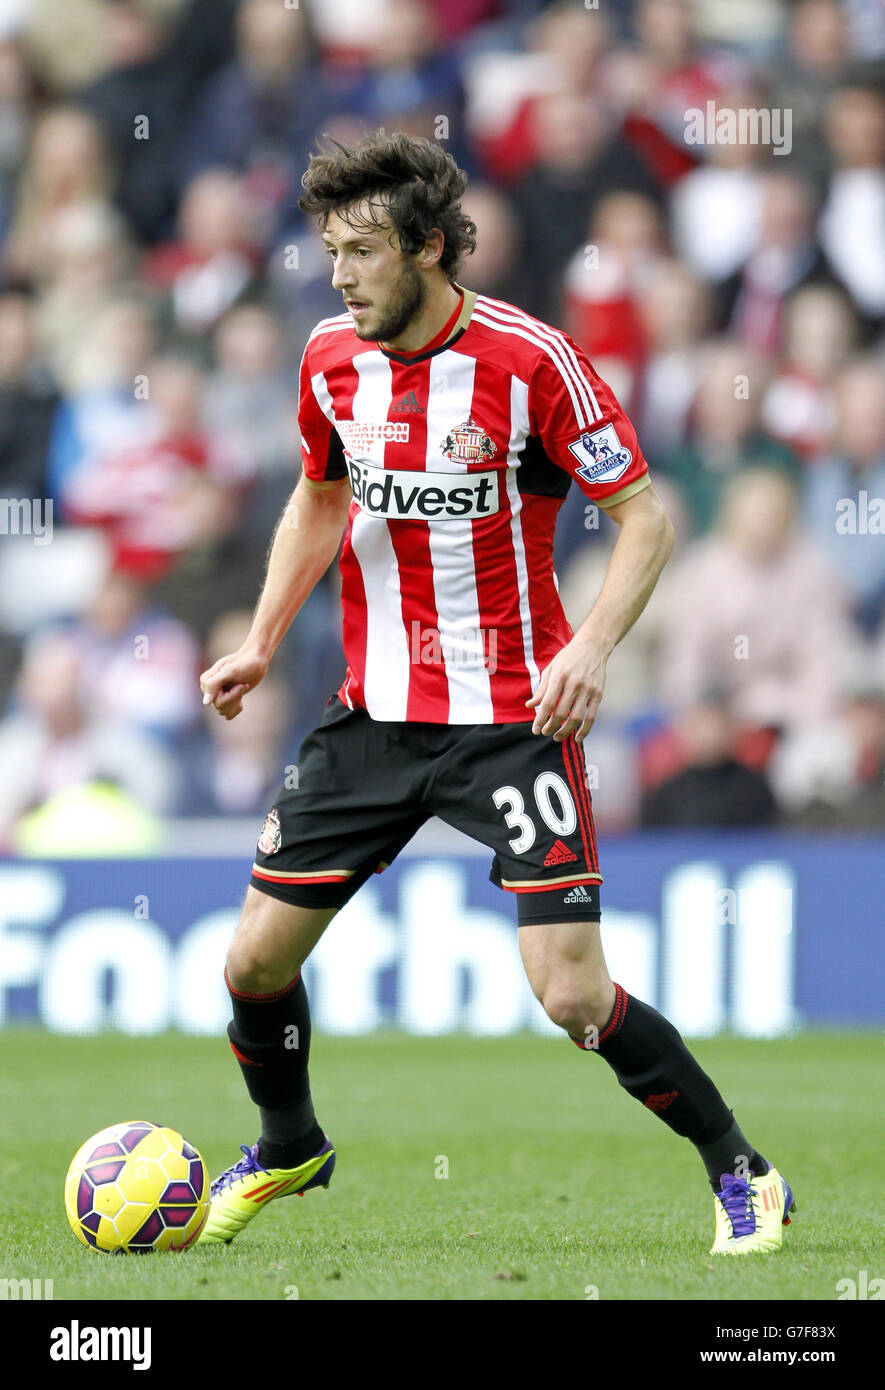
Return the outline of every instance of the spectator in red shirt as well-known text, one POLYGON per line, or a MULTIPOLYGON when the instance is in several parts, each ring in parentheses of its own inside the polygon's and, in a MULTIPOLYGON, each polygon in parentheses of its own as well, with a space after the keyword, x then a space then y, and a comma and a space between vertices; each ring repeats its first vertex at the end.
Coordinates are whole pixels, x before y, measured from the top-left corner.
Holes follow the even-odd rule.
POLYGON ((144 434, 141 442, 88 462, 68 476, 63 496, 66 516, 75 523, 104 527, 111 541, 116 565, 147 580, 161 578, 186 551, 219 538, 232 528, 237 516, 237 486, 246 480, 237 474, 237 464, 203 429, 201 414, 202 377, 196 368, 181 360, 160 357, 144 375, 149 397, 145 402, 144 434))

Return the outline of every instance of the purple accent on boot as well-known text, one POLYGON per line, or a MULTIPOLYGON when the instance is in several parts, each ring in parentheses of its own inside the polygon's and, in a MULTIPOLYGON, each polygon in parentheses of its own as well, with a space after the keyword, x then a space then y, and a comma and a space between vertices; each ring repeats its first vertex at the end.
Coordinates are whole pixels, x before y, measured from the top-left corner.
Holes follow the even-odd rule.
POLYGON ((784 1194, 784 1205, 783 1224, 789 1224, 790 1219, 789 1213, 794 1204, 794 1199, 792 1191, 785 1179, 782 1179, 784 1194))
POLYGON ((308 1181, 303 1188, 298 1191, 297 1195, 302 1195, 305 1191, 318 1186, 328 1186, 335 1166, 336 1158, 331 1141, 327 1140, 314 1157, 327 1153, 330 1155, 326 1162, 320 1168, 313 1178, 308 1181))
POLYGON ((750 1199, 751 1194, 755 1195, 755 1191, 747 1181, 732 1174, 723 1174, 721 1180, 722 1186, 718 1196, 730 1220, 734 1237, 739 1237, 754 1234, 756 1227, 756 1219, 750 1199))
POLYGON ((211 1184, 211 1195, 215 1195, 233 1182, 258 1171, 268 1172, 258 1161, 258 1142, 252 1146, 240 1145, 244 1158, 224 1172, 211 1184))

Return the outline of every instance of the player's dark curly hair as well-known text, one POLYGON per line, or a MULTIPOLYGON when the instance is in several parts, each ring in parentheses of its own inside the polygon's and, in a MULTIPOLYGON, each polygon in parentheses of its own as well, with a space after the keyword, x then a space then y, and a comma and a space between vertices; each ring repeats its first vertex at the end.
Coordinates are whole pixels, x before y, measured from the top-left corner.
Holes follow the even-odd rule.
POLYGON ((303 194, 298 203, 303 212, 318 219, 321 230, 334 210, 351 222, 345 210, 367 198, 381 216, 386 211, 398 235, 400 246, 406 254, 420 251, 434 229, 443 232, 444 244, 440 265, 447 278, 453 281, 462 256, 475 250, 476 224, 461 210, 460 201, 467 184, 467 175, 441 146, 425 138, 379 129, 348 148, 333 140, 330 149, 319 149, 311 158, 302 180, 303 194))

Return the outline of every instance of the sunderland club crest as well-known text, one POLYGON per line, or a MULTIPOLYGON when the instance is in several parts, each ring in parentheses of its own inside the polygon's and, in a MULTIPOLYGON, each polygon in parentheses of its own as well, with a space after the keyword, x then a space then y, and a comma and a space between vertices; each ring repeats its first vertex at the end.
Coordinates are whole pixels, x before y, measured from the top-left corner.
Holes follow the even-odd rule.
POLYGON ((447 434, 440 446, 443 455, 453 461, 468 464, 476 463, 494 456, 496 447, 492 440, 469 415, 468 419, 447 434))
POLYGON ((281 844, 281 829, 278 809, 274 807, 266 816, 262 830, 257 843, 258 850, 264 855, 272 855, 279 851, 281 844))

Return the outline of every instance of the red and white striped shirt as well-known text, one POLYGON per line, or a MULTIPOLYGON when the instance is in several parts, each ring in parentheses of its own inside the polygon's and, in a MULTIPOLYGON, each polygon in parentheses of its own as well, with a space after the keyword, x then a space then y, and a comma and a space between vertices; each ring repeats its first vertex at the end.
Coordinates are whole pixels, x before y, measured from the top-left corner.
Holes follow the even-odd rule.
POLYGON ((525 706, 544 668, 573 635, 560 604, 553 564, 555 519, 573 477, 587 496, 603 508, 620 502, 649 485, 648 470, 631 423, 578 346, 566 335, 504 302, 464 290, 462 308, 444 341, 415 354, 396 353, 356 337, 349 313, 319 323, 309 339, 301 365, 299 414, 304 472, 313 481, 349 478, 354 492, 341 554, 343 638, 348 669, 338 695, 351 707, 364 707, 373 719, 464 724, 530 721, 534 712, 525 706))

